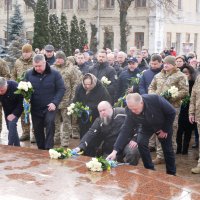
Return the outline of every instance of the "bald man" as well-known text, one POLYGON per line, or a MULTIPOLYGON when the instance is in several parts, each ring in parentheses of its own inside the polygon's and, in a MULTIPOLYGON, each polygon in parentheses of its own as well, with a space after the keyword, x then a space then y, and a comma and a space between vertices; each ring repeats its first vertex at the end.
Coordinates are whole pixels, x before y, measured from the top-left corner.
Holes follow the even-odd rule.
POLYGON ((106 158, 111 160, 115 159, 116 155, 124 146, 129 140, 132 135, 132 130, 135 129, 137 134, 137 142, 139 151, 145 168, 149 169, 154 170, 154 164, 153 164, 148 146, 150 137, 155 133, 156 133, 162 145, 166 163, 166 170, 167 174, 176 175, 175 157, 172 146, 172 136, 173 130, 172 128, 174 119, 175 119, 176 112, 172 105, 166 100, 162 97, 157 95, 149 95, 145 94, 141 96, 137 93, 127 94, 126 101, 128 107, 126 111, 127 116, 114 146, 114 151, 106 158))
MULTIPOLYGON (((102 156, 106 157, 107 155, 111 153, 114 144, 117 138, 124 121, 126 116, 124 108, 115 108, 113 109, 110 103, 106 101, 103 101, 98 104, 98 109, 100 117, 97 118, 89 130, 84 136, 81 140, 79 146, 74 149, 77 153, 78 152, 82 150, 85 151, 89 149, 91 144, 97 139, 95 138, 101 138, 103 145, 101 146, 102 148, 102 156)), ((124 148, 119 152, 118 157, 118 161, 130 163, 132 165, 137 165, 140 157, 138 151, 137 144, 132 146, 134 138, 133 136, 130 140, 129 144, 126 144, 124 148)))

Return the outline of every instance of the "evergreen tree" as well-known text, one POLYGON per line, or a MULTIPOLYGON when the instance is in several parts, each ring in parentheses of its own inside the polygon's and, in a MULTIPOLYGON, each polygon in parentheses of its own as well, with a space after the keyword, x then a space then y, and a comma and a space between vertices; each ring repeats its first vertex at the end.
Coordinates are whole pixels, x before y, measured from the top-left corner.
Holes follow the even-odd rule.
POLYGON ((36 6, 34 14, 35 18, 34 27, 33 46, 33 48, 37 48, 42 49, 47 43, 48 45, 49 38, 48 21, 48 12, 49 14, 47 0, 38 0, 36 6))
POLYGON ((87 35, 86 24, 84 20, 82 19, 81 19, 79 24, 80 32, 80 49, 83 50, 83 47, 88 44, 88 39, 87 35))
POLYGON ((64 52, 65 52, 66 56, 70 56, 71 54, 70 43, 69 32, 68 28, 67 19, 66 15, 63 13, 61 13, 61 22, 60 27, 61 43, 61 47, 64 52))
POLYGON ((9 28, 8 30, 9 34, 8 32, 8 37, 9 41, 16 39, 16 37, 23 33, 24 27, 24 22, 20 9, 20 4, 19 6, 18 1, 16 1, 16 3, 14 5, 14 13, 12 17, 10 19, 8 28, 9 28))
POLYGON ((90 24, 91 28, 91 32, 90 45, 90 50, 94 52, 94 55, 97 51, 97 47, 98 43, 96 35, 97 34, 97 30, 98 30, 96 26, 94 25, 96 24, 90 24))
POLYGON ((77 17, 74 15, 71 21, 71 25, 70 36, 71 52, 73 55, 75 50, 75 49, 80 48, 80 33, 78 23, 77 17))
POLYGON ((11 71, 13 67, 15 62, 19 57, 20 59, 21 53, 22 46, 26 43, 26 42, 25 38, 24 40, 23 37, 19 36, 19 37, 17 36, 10 44, 8 48, 8 56, 5 57, 6 62, 7 62, 10 69, 11 71))
POLYGON ((61 48, 61 42, 60 27, 59 20, 56 14, 50 14, 49 17, 49 43, 53 45, 56 50, 62 49, 61 48))

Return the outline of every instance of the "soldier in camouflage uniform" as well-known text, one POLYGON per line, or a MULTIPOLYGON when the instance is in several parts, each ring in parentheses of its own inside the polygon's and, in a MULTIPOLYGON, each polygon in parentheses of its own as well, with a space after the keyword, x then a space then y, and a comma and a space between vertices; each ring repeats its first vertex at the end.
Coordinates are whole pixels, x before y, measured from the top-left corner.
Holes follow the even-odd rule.
MULTIPOLYGON (((176 110, 176 115, 173 126, 173 131, 172 142, 174 151, 175 153, 177 149, 176 138, 178 126, 178 118, 180 110, 181 102, 182 99, 189 94, 189 86, 188 81, 186 75, 181 72, 177 67, 175 63, 175 57, 171 56, 167 56, 164 60, 164 66, 160 73, 154 76, 154 78, 151 83, 149 87, 148 93, 151 94, 156 94, 160 95, 169 89, 173 86, 174 86, 179 89, 178 90, 178 94, 176 97, 172 98, 169 99, 169 102, 173 105, 176 110)), ((157 138, 157 156, 155 160, 153 160, 154 165, 155 164, 160 164, 164 162, 164 158, 163 153, 160 142, 159 142, 157 138)))
POLYGON ((56 54, 56 60, 54 66, 60 73, 61 74, 65 84, 66 90, 63 98, 60 104, 59 105, 56 116, 55 124, 55 128, 54 143, 57 144, 60 142, 62 147, 68 147, 69 145, 69 139, 72 132, 71 119, 71 117, 67 115, 67 108, 70 104, 72 99, 73 99, 75 94, 75 90, 77 86, 81 81, 80 72, 78 69, 74 68, 73 64, 71 62, 67 62, 66 56, 65 56, 64 52, 60 51, 59 50, 56 54), (63 125, 62 130, 61 129, 61 125, 63 125))
MULTIPOLYGON (((195 81, 195 83, 192 89, 191 98, 190 98, 189 115, 189 120, 192 124, 196 122, 197 124, 198 131, 200 134, 200 75, 198 75, 195 81)), ((191 169, 191 172, 196 174, 200 174, 200 147, 199 149, 199 157, 197 166, 191 169)))
MULTIPOLYGON (((8 79, 10 78, 10 71, 8 66, 6 62, 5 60, 4 62, 4 60, 0 58, 0 76, 5 78, 8 79)), ((2 126, 2 106, 0 102, 0 132, 1 134, 2 126)))
MULTIPOLYGON (((73 130, 72 133, 72 138, 76 139, 80 138, 79 126, 77 122, 77 117, 73 115, 71 116, 72 130, 73 130)), ((77 68, 80 73, 79 75, 81 79, 83 75, 82 75, 81 71, 80 71, 78 66, 76 64, 76 60, 74 56, 70 56, 66 58, 68 59, 67 60, 72 63, 74 68, 77 68)))
MULTIPOLYGON (((33 57, 32 46, 29 44, 24 44, 22 48, 22 56, 18 59, 16 61, 13 69, 11 75, 12 80, 18 81, 23 79, 24 72, 29 69, 32 68, 32 63, 33 57)), ((24 117, 24 113, 22 113, 21 118, 21 123, 23 132, 21 138, 20 136, 20 141, 23 141, 30 140, 30 121, 26 124, 24 120, 25 116, 24 117)), ((35 139, 33 135, 30 142, 35 142, 35 139)))

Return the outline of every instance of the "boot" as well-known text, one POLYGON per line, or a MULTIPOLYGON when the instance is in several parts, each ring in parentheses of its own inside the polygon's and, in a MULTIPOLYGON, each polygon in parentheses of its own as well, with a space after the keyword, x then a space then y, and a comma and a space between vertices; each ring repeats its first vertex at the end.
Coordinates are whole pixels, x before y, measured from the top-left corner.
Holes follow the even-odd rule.
POLYGON ((200 174, 200 167, 197 166, 197 167, 191 169, 191 172, 195 174, 200 174))
POLYGON ((20 139, 18 140, 23 141, 29 141, 30 139, 30 135, 24 134, 20 137, 20 139))
POLYGON ((165 160, 161 158, 157 157, 152 161, 154 165, 164 164, 165 162, 165 160))

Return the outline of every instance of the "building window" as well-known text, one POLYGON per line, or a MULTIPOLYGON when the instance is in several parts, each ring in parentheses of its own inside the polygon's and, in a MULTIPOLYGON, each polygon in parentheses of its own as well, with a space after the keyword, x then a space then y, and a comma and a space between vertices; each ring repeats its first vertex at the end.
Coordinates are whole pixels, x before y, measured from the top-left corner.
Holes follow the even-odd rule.
POLYGON ((11 9, 12 11, 12 2, 13 4, 12 0, 4 0, 4 9, 6 12, 7 8, 8 5, 10 11, 11 9))
POLYGON ((178 0, 178 10, 182 10, 182 0, 178 0))
POLYGON ((136 32, 135 35, 135 45, 137 48, 138 49, 142 49, 142 48, 144 45, 144 32, 136 32))
POLYGON ((78 3, 78 8, 82 10, 87 10, 88 8, 88 0, 79 0, 78 3))
POLYGON ((198 40, 198 33, 195 33, 194 36, 194 51, 197 52, 197 48, 198 40))
POLYGON ((146 7, 146 0, 135 0, 135 7, 146 7))
POLYGON ((49 9, 56 9, 56 0, 48 0, 48 5, 49 9))
POLYGON ((169 48, 170 50, 171 46, 171 39, 172 35, 171 32, 167 32, 167 44, 166 42, 167 48, 169 48))
POLYGON ((104 8, 108 8, 111 9, 109 8, 114 8, 115 4, 115 1, 113 0, 104 0, 104 8))
POLYGON ((186 41, 186 43, 190 43, 190 33, 186 33, 185 43, 186 41))
POLYGON ((180 54, 180 50, 181 40, 181 33, 176 33, 176 48, 177 54, 180 54))
POLYGON ((63 0, 63 9, 73 9, 73 0, 63 0))

